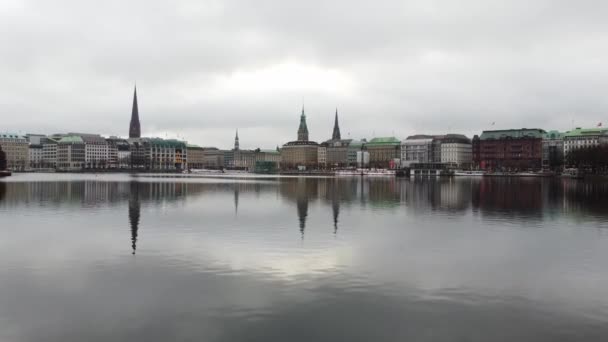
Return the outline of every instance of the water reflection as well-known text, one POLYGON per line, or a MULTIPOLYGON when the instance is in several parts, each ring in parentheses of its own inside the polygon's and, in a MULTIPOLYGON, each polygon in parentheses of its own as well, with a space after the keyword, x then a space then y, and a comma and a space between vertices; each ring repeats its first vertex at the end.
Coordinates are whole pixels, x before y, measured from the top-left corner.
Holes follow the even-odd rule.
POLYGON ((139 187, 137 182, 130 182, 129 203, 129 219, 131 235, 131 240, 132 254, 135 255, 137 247, 137 241, 139 225, 141 208, 139 198, 139 187))
POLYGON ((513 341, 606 340, 608 317, 608 273, 604 264, 608 254, 608 210, 605 206, 608 184, 556 179, 421 179, 321 178, 245 180, 131 177, 72 179, 20 175, 0 182, 0 258, 0 341, 204 340, 209 341, 409 340, 472 341, 496 340, 513 341))

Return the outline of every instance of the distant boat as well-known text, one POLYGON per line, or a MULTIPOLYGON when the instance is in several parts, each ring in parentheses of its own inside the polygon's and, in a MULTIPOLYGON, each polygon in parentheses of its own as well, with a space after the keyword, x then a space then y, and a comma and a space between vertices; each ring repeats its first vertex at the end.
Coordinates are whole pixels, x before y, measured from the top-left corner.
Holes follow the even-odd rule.
POLYGON ((336 176, 396 176, 396 170, 384 169, 346 169, 344 170, 337 170, 335 173, 336 176))
POLYGON ((191 168, 190 173, 199 174, 221 174, 225 172, 223 170, 207 169, 192 169, 191 168))
POLYGON ((487 173, 485 171, 467 170, 455 170, 453 174, 455 176, 462 176, 479 177, 483 176, 487 173))

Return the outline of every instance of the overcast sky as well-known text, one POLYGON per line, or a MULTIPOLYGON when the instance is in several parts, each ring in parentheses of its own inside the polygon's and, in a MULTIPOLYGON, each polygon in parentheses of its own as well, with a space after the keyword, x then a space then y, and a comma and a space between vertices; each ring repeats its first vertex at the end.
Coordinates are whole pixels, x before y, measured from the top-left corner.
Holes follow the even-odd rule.
POLYGON ((83 0, 0 0, 0 131, 28 133, 87 132, 124 136, 128 135, 133 86, 137 82, 143 136, 180 137, 198 145, 230 147, 238 127, 242 148, 271 148, 296 138, 301 106, 305 103, 311 140, 323 141, 331 136, 334 111, 338 107, 343 137, 363 138, 392 135, 402 138, 415 133, 454 133, 475 134, 484 129, 535 127, 564 130, 574 126, 594 126, 601 121, 608 125, 608 1, 513 0, 441 1, 263 0, 134 0, 87 1, 83 0))

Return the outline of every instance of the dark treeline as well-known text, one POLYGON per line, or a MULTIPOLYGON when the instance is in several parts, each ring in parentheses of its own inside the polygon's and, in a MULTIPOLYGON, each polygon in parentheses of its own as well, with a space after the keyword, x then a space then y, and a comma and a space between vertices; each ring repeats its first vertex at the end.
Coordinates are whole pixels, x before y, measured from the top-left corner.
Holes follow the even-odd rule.
POLYGON ((593 173, 604 173, 608 172, 608 145, 601 145, 599 146, 586 147, 573 150, 567 155, 566 159, 567 163, 570 167, 574 167, 586 170, 593 173))

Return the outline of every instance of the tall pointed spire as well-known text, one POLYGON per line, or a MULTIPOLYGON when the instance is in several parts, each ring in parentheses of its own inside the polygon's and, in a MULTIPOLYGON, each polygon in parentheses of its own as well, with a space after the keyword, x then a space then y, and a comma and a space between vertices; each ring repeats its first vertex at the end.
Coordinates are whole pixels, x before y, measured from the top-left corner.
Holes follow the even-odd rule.
POLYGON ((304 109, 304 104, 302 107, 302 111, 300 119, 300 123, 298 131, 298 140, 301 141, 308 141, 309 139, 307 126, 306 121, 306 117, 304 109))
POLYGON ((129 129, 129 138, 140 138, 141 136, 140 122, 139 119, 138 107, 136 87, 135 85, 134 90, 132 112, 130 124, 129 129))
POLYGON ((335 120, 332 137, 332 140, 340 140, 341 138, 341 137, 338 120, 338 111, 336 107, 335 118, 335 120))
POLYGON ((234 150, 239 150, 239 143, 238 130, 237 128, 236 132, 234 144, 234 150))

